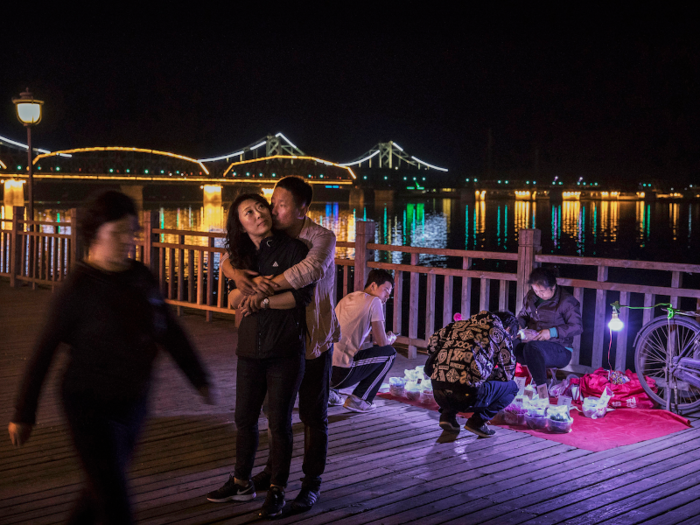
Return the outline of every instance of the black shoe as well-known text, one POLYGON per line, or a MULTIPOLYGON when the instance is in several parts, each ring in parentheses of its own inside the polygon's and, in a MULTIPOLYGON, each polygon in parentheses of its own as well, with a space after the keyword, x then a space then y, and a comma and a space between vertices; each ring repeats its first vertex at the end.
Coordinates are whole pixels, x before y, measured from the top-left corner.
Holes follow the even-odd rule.
POLYGON ((219 503, 230 501, 250 501, 256 497, 255 486, 251 481, 247 486, 242 486, 235 483, 234 477, 230 475, 229 480, 220 488, 207 494, 208 501, 219 503))
POLYGON ((460 426, 457 421, 456 416, 452 415, 447 416, 442 414, 440 416, 439 426, 446 432, 455 433, 460 433, 460 426))
POLYGON ((479 418, 471 417, 473 418, 468 419, 464 427, 467 430, 475 434, 480 437, 486 438, 494 436, 496 432, 488 427, 488 425, 479 418))
POLYGON ((262 491, 266 491, 270 488, 271 478, 271 474, 264 470, 252 477, 252 482, 254 483, 256 490, 262 491))
POLYGON ((319 498, 321 490, 308 487, 302 485, 302 487, 299 493, 296 497, 291 506, 294 511, 299 512, 304 512, 310 510, 319 498))
POLYGON ((285 505, 285 494, 283 489, 277 486, 273 486, 268 490, 267 495, 260 512, 260 516, 264 518, 275 517, 282 513, 282 511, 285 505))

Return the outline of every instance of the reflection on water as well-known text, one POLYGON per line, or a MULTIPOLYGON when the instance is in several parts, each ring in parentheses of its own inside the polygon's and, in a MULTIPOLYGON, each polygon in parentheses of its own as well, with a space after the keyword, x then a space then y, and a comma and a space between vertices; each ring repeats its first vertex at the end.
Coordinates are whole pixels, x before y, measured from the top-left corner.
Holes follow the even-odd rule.
POLYGON ((680 213, 680 205, 677 203, 671 203, 669 206, 669 223, 673 237, 674 242, 677 238, 678 234, 678 225, 680 213))
POLYGON ((522 229, 526 229, 530 228, 531 220, 534 222, 534 217, 536 205, 536 201, 516 200, 514 204, 514 229, 516 232, 522 229))
MULTIPOLYGON (((700 219, 700 204, 691 203, 593 201, 567 201, 549 204, 523 200, 480 200, 467 204, 458 200, 442 199, 427 199, 423 201, 399 201, 386 205, 351 206, 343 202, 313 203, 309 213, 312 220, 333 231, 340 242, 354 242, 356 220, 372 219, 377 222, 375 241, 383 244, 494 251, 516 251, 519 229, 538 227, 542 230, 543 253, 686 262, 695 262, 689 247, 698 245, 698 229, 693 229, 693 223, 700 219)), ((224 232, 228 204, 212 199, 202 205, 175 205, 163 204, 157 207, 159 225, 165 229, 217 232, 224 232)), ((70 220, 71 211, 57 204, 42 208, 43 203, 39 203, 36 212, 40 220, 60 222, 70 220)), ((0 212, 4 229, 9 229, 12 212, 11 206, 3 206, 0 212)), ((444 259, 438 256, 426 255, 419 260, 424 264, 441 265, 444 259)), ((382 255, 392 262, 407 262, 399 253, 382 255)), ((342 256, 353 257, 353 250, 345 250, 342 256)), ((173 236, 167 236, 166 242, 177 241, 173 236)), ((54 231, 52 226, 44 226, 45 231, 54 231)), ((70 229, 64 227, 62 233, 69 233, 70 229)), ((195 242, 195 238, 187 238, 188 242, 195 242)))
POLYGON ((617 238, 617 232, 619 217, 619 201, 601 201, 600 204, 601 232, 606 238, 606 242, 616 242, 617 238))

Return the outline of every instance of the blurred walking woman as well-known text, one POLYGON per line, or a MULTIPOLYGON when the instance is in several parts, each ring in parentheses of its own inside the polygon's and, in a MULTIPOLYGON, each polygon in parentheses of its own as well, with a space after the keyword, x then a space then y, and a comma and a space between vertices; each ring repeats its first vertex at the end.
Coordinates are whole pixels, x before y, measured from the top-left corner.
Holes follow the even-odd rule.
MULTIPOLYGON (((284 492, 289 475, 293 441, 291 417, 294 404, 304 372, 305 356, 305 307, 312 300, 313 284, 299 290, 292 290, 271 296, 257 295, 249 299, 242 307, 251 313, 242 319, 238 334, 235 421, 237 429, 235 466, 233 474, 221 488, 206 495, 211 502, 242 501, 252 500, 256 495, 251 476, 258 444, 258 420, 265 396, 269 395, 267 413, 271 436, 270 451, 272 466, 271 485, 261 511, 261 516, 270 517, 279 514, 285 505, 284 492)), ((227 248, 234 268, 253 270, 263 277, 277 275, 304 259, 308 251, 305 245, 282 232, 272 230, 271 208, 265 198, 257 194, 244 194, 237 198, 230 207, 227 220, 227 248)), ((234 307, 240 308, 244 297, 239 290, 233 290, 231 302, 234 307)))
POLYGON ((167 308, 154 278, 144 265, 128 258, 138 224, 134 203, 122 193, 110 191, 100 194, 88 203, 79 222, 79 229, 89 250, 88 258, 78 262, 52 302, 46 325, 36 345, 19 390, 14 416, 9 426, 10 438, 15 446, 22 445, 29 437, 35 422, 39 394, 56 350, 61 342, 70 345, 70 359, 62 381, 61 396, 68 427, 87 482, 68 523, 130 524, 133 520, 129 501, 126 471, 145 418, 153 362, 159 345, 167 350, 207 402, 211 402, 207 375, 188 339, 167 308))

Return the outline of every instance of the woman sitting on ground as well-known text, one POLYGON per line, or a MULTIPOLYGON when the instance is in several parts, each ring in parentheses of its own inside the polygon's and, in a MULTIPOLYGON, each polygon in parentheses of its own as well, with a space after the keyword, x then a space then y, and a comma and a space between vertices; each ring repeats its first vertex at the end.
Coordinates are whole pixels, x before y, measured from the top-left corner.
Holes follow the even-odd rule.
MULTIPOLYGON (((266 394, 268 398, 267 414, 271 436, 270 451, 272 467, 270 488, 260 513, 262 517, 271 517, 280 514, 285 503, 285 489, 289 475, 293 443, 292 412, 304 372, 305 358, 305 307, 311 302, 313 295, 313 284, 299 290, 292 290, 268 297, 256 297, 257 312, 248 311, 240 324, 238 333, 235 420, 237 429, 236 448, 236 460, 233 474, 221 488, 208 494, 207 499, 212 502, 249 501, 256 496, 251 476, 258 444, 258 420, 266 394)), ((245 194, 238 197, 231 206, 228 213, 226 246, 234 268, 252 270, 261 275, 275 276, 305 259, 308 249, 302 242, 291 238, 282 232, 272 230, 271 206, 260 194, 245 194)), ((240 290, 232 290, 231 304, 238 309, 244 298, 240 290)))
POLYGON ((527 366, 537 386, 546 388, 546 368, 564 368, 570 363, 573 350, 573 338, 583 332, 579 301, 557 284, 555 274, 548 269, 536 268, 530 275, 528 282, 531 288, 524 299, 522 308, 517 317, 521 332, 522 342, 516 346, 515 353, 517 361, 527 366))

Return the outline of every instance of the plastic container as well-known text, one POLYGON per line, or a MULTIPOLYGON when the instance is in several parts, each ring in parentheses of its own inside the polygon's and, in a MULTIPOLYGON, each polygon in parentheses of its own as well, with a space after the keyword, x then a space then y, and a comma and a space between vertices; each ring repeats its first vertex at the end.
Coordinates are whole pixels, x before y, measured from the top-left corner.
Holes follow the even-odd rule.
POLYGON ((405 389, 405 394, 407 399, 413 401, 419 401, 421 397, 421 391, 419 390, 411 390, 405 389))
POLYGON ((546 415, 533 414, 529 414, 524 416, 526 424, 530 429, 537 430, 542 430, 546 429, 548 419, 546 415))
POLYGON ((587 406, 589 407, 583 406, 583 412, 584 416, 592 419, 596 419, 604 417, 607 411, 607 407, 603 406, 603 407, 595 407, 587 406))
POLYGON ((526 414, 509 411, 504 411, 504 420, 506 424, 514 426, 526 426, 526 414))
POLYGON ((598 398, 594 397, 589 397, 584 399, 582 406, 582 411, 585 417, 588 417, 592 419, 596 419, 604 417, 607 412, 607 400, 602 400, 598 398))
POLYGON ((416 382, 412 381, 406 383, 405 388, 405 394, 407 399, 413 401, 420 401, 421 390, 420 385, 416 382))
POLYGON ((423 403, 430 404, 428 403, 433 403, 435 402, 434 395, 432 390, 423 390, 420 395, 420 402, 423 403))
POLYGON ((389 378, 389 393, 394 396, 399 397, 405 397, 405 386, 406 382, 404 378, 394 377, 389 378))
POLYGON ((509 425, 517 425, 524 426, 526 425, 525 416, 528 412, 522 405, 522 400, 518 401, 514 399, 514 402, 503 410, 504 422, 509 425))
POLYGON ((553 433, 567 433, 572 431, 573 420, 565 421, 556 421, 550 418, 547 418, 546 426, 547 430, 553 433))

